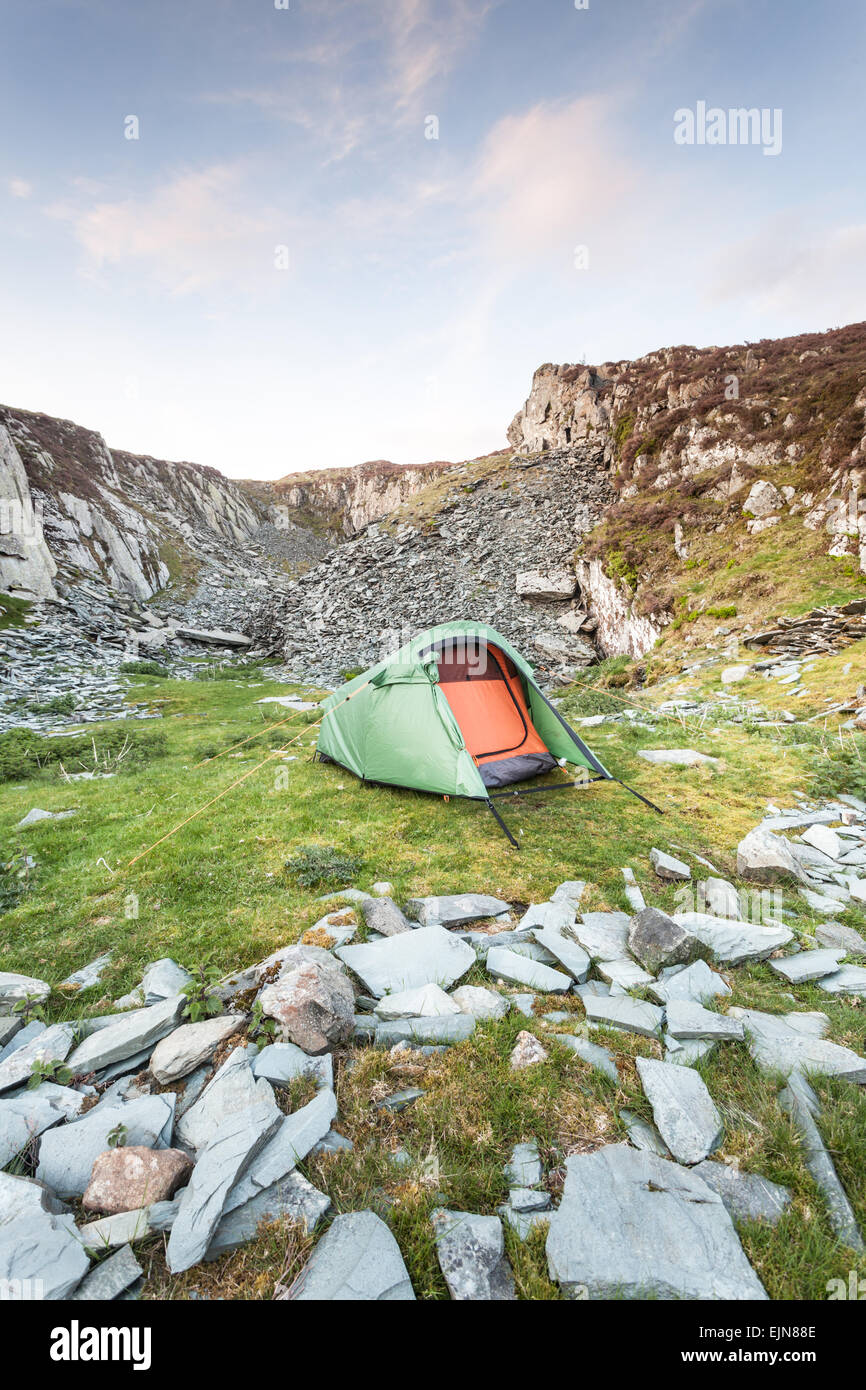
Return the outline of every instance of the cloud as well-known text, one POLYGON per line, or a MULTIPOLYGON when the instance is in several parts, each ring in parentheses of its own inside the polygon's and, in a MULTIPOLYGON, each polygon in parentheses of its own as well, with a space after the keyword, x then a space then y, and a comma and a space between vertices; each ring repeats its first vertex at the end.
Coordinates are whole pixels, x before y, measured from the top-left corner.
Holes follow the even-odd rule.
POLYGON ((31 195, 33 191, 33 185, 26 180, 15 177, 8 180, 8 188, 11 195, 16 198, 21 199, 28 199, 31 195))
POLYGON ((146 195, 114 201, 107 199, 83 203, 56 205, 48 210, 51 215, 71 224, 86 259, 86 268, 92 273, 115 269, 145 271, 172 294, 189 294, 228 279, 246 281, 273 271, 275 243, 289 241, 289 228, 285 219, 245 195, 246 171, 242 165, 216 164, 200 170, 178 173, 146 195), (250 212, 251 201, 258 211, 250 212))
POLYGON ((709 278, 707 297, 711 305, 746 299, 757 313, 790 315, 814 321, 818 315, 826 327, 866 318, 866 223, 809 228, 791 211, 769 222, 755 234, 734 245, 716 259, 709 278), (791 232, 799 226, 799 234, 791 232))
POLYGON ((565 255, 573 245, 597 243, 610 229, 610 221, 625 193, 635 187, 637 176, 620 152, 614 133, 614 105, 605 98, 584 97, 565 104, 540 103, 520 115, 503 117, 487 135, 472 180, 477 219, 496 253, 511 260, 555 251, 565 255))

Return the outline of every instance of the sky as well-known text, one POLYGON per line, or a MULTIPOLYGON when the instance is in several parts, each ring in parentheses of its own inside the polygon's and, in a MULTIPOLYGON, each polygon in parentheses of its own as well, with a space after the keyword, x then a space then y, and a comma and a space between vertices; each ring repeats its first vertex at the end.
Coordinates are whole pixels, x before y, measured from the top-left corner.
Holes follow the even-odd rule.
POLYGON ((718 345, 824 329, 866 318, 866 85, 863 78, 866 7, 840 0, 429 0, 0 0, 0 401, 69 418, 100 431, 114 448, 213 465, 232 477, 268 478, 384 457, 400 463, 469 458, 505 446, 505 432, 541 362, 611 362, 675 344, 718 345), (740 107, 766 113, 749 137, 727 114, 740 107))

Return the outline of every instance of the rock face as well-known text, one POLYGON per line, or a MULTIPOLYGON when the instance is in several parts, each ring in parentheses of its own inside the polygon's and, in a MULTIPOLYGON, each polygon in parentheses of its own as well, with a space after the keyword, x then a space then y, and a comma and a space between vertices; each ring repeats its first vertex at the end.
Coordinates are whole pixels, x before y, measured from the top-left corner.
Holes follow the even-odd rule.
POLYGON ((263 1013, 278 1020, 285 1038, 311 1054, 320 1054, 351 1038, 354 1021, 354 993, 348 979, 332 966, 310 963, 294 970, 263 990, 260 997, 263 1013))
POLYGON ((617 1145, 566 1159, 566 1177, 560 1209, 552 1215, 546 1253, 551 1276, 568 1295, 593 1298, 733 1300, 766 1299, 766 1294, 744 1254, 730 1218, 720 1198, 693 1172, 652 1154, 617 1145))
POLYGON ((86 1211, 113 1214, 130 1211, 158 1202, 169 1200, 186 1181, 193 1167, 188 1154, 176 1149, 151 1149, 134 1145, 109 1149, 99 1154, 94 1162, 89 1182, 81 1200, 86 1211))

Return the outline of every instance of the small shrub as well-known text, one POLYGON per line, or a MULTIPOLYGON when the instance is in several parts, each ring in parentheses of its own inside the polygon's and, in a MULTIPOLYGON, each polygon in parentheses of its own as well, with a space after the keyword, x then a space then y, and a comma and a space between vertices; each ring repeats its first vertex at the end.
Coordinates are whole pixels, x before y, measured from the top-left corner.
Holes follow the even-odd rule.
POLYGON ((27 1082, 27 1089, 35 1089, 46 1081, 65 1086, 73 1079, 73 1071, 60 1060, 37 1059, 33 1062, 30 1076, 27 1082))
POLYGON ((213 991, 221 978, 220 971, 214 966, 202 965, 196 970, 192 980, 181 990, 188 1000, 184 1008, 184 1018, 194 1023, 221 1013, 223 1009, 222 999, 213 991))
POLYGON ((122 663, 119 669, 122 673, 163 678, 170 677, 170 670, 160 663, 153 660, 131 660, 122 663))
POLYGON ((56 773, 62 768, 68 772, 89 771, 126 771, 139 768, 166 753, 168 745, 167 735, 160 729, 130 730, 113 726, 100 732, 77 735, 67 738, 54 738, 22 729, 11 730, 0 736, 0 782, 24 781, 56 773))
POLYGON ((363 858, 345 853, 332 846, 311 845, 300 847, 285 866, 287 873, 304 887, 328 886, 350 883, 363 869, 363 858))

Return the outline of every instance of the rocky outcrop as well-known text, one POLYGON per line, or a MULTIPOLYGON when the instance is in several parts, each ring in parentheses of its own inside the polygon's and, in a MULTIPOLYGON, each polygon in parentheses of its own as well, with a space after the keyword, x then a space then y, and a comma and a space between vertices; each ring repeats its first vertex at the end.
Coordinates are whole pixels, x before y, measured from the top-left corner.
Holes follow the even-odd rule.
POLYGON ((41 508, 34 502, 26 472, 9 431, 0 414, 0 590, 26 599, 54 597, 53 581, 57 568, 44 537, 41 508))
POLYGON ((601 654, 606 657, 622 655, 638 658, 647 653, 661 634, 664 624, 661 615, 656 619, 636 613, 634 598, 630 591, 606 574, 601 559, 578 560, 577 577, 580 590, 588 614, 595 622, 595 640, 601 654))
POLYGON ((362 463, 352 469, 331 469, 288 475, 270 485, 253 484, 257 494, 267 499, 271 509, 271 517, 278 525, 288 509, 288 517, 299 518, 315 529, 348 537, 354 536, 371 523, 396 510, 413 495, 458 465, 441 462, 419 465, 400 466, 384 460, 362 463))
POLYGON ((29 563, 10 578, 42 597, 48 596, 53 563, 67 576, 101 577, 112 589, 142 601, 164 587, 186 554, 195 554, 200 538, 218 538, 236 546, 255 535, 262 517, 251 500, 237 486, 212 469, 181 463, 177 464, 110 450, 100 434, 70 422, 31 412, 1 408, 0 413, 0 495, 18 496, 22 516, 41 516, 41 544, 28 546, 29 563))

